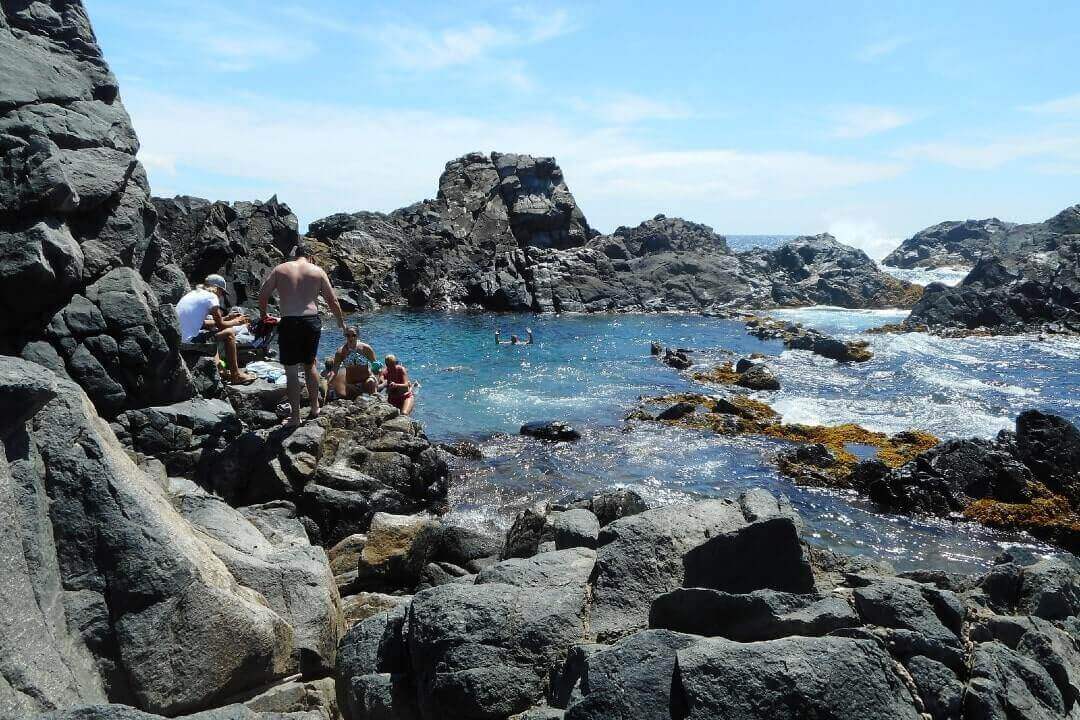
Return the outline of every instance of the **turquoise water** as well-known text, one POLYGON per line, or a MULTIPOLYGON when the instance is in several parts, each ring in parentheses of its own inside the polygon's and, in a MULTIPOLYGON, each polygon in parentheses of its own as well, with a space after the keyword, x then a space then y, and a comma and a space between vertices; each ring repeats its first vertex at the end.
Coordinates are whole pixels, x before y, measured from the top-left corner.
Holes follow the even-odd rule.
MULTIPOLYGON (((864 329, 903 318, 904 311, 852 311, 821 307, 774 313, 846 337, 863 337, 871 341, 876 357, 868 363, 848 366, 750 337, 740 322, 682 315, 554 316, 388 311, 357 317, 362 337, 381 355, 394 352, 421 384, 415 415, 433 441, 473 440, 485 454, 483 461, 457 461, 451 499, 453 511, 481 523, 504 525, 517 509, 536 500, 617 485, 632 486, 656 505, 705 496, 729 497, 755 485, 788 495, 805 518, 813 543, 888 560, 901 568, 918 565, 963 570, 986 565, 1003 547, 1028 540, 965 524, 882 515, 854 495, 796 487, 773 471, 769 456, 782 445, 761 438, 725 437, 622 420, 642 397, 686 390, 709 391, 649 356, 649 341, 696 350, 701 367, 751 352, 764 352, 784 387, 777 393, 759 394, 792 422, 835 423, 852 421, 888 433, 916 426, 944 437, 989 436, 1010 425, 1022 408, 1039 407, 1080 421, 1080 400, 1072 390, 1080 363, 1080 341, 1035 342, 1032 338, 945 340, 922 335, 862 336, 864 329), (521 423, 545 419, 567 420, 584 433, 574 444, 551 445, 516 435, 521 423), (530 324, 538 341, 532 346, 496 346, 493 330, 523 335, 530 324)), ((327 332, 321 354, 330 354, 341 336, 327 332)))

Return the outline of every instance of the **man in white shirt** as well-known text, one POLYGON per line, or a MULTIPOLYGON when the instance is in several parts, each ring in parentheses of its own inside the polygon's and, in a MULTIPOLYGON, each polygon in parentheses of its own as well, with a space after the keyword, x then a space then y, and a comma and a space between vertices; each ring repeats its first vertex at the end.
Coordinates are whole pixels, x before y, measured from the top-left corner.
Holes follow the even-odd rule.
POLYGON ((226 292, 226 281, 221 275, 214 274, 207 276, 204 282, 183 296, 176 306, 183 343, 218 341, 225 346, 228 381, 232 384, 247 384, 256 380, 255 376, 242 372, 239 368, 236 335, 237 329, 247 324, 250 320, 240 312, 223 315, 221 308, 226 292))

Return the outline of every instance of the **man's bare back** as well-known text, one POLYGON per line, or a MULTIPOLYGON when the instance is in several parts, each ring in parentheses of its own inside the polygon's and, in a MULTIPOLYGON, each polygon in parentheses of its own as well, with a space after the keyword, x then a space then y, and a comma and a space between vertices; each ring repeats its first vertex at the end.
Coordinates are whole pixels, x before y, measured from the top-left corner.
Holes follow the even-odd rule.
POLYGON ((265 289, 270 293, 276 290, 278 294, 281 313, 283 317, 313 315, 318 314, 317 299, 320 294, 329 302, 335 297, 327 275, 322 269, 303 258, 298 258, 280 264, 272 270, 267 280, 265 289))

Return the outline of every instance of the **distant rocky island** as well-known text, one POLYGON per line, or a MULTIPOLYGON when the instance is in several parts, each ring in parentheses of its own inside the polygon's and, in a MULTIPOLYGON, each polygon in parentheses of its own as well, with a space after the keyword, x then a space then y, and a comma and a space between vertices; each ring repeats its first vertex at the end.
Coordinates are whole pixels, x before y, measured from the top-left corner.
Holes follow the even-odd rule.
MULTIPOLYGON (((1080 565, 1072 555, 1010 552, 982 573, 897 572, 887 564, 823 550, 806 541, 802 519, 786 500, 762 490, 656 508, 625 487, 551 500, 518 513, 506 533, 484 532, 445 515, 453 459, 475 448, 437 445, 417 423, 377 398, 334 404, 295 430, 279 427, 274 411, 285 390, 268 382, 224 387, 211 359, 184 360, 173 302, 207 272, 222 272, 239 303, 250 304, 260 279, 300 238, 296 218, 284 203, 152 198, 130 119, 80 0, 1 0, 0 21, 0 419, 0 720, 250 720, 696 718, 1043 719, 1080 718, 1080 565)), ((436 198, 390 213, 341 213, 311 224, 320 259, 355 310, 391 306, 556 312, 643 311, 727 312, 825 303, 854 308, 913 306, 911 321, 945 328, 1076 332, 1079 205, 1041 224, 991 230, 972 273, 958 288, 920 287, 891 278, 864 254, 823 235, 798 239, 780 248, 735 253, 706 226, 662 216, 602 236, 589 226, 553 159, 495 153, 467 155, 446 165, 436 198)), ((906 511, 950 512, 987 489, 1024 498, 1033 479, 1077 504, 1080 432, 1061 419, 1030 415, 995 441, 951 443, 864 479, 868 492, 906 511)), ((852 361, 866 360, 864 349, 785 326, 776 335, 852 361)), ((740 381, 768 382, 765 373, 743 368, 740 381)), ((729 425, 748 409, 728 402, 729 425)), ((804 473, 824 469, 800 457, 804 473)))

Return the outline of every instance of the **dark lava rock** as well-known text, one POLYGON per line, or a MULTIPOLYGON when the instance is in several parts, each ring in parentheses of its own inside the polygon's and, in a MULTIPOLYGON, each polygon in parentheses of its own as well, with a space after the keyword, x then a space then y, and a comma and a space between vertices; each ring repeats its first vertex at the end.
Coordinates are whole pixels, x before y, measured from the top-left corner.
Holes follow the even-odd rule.
POLYGON ((816 638, 794 637, 755 643, 739 643, 723 639, 704 639, 678 652, 672 693, 673 717, 699 719, 722 717, 755 720, 806 717, 834 720, 858 717, 870 720, 916 720, 919 716, 910 693, 894 670, 888 653, 874 640, 833 637, 816 638))
POLYGON ((571 497, 554 504, 552 510, 562 510, 578 508, 589 510, 594 514, 602 528, 618 519, 640 513, 650 509, 640 494, 629 488, 616 488, 596 492, 588 497, 571 497))
POLYGON ((717 535, 688 551, 684 556, 685 586, 716 589, 736 593, 745 593, 763 589, 797 593, 814 591, 813 573, 803 550, 794 521, 789 517, 778 516, 757 521, 731 531, 717 535))
POLYGON ((682 418, 695 413, 697 406, 693 403, 684 401, 676 403, 657 414, 656 419, 669 421, 678 420, 682 418))
POLYGON ((1035 479, 1044 483, 1048 488, 1069 498, 1074 507, 1080 507, 1080 431, 1073 424, 1061 417, 1033 410, 1026 410, 1019 415, 1016 422, 1016 454, 1031 471, 1035 479))
POLYGON ((568 312, 685 310, 698 311, 735 306, 767 306, 790 303, 832 302, 856 307, 910 304, 913 287, 884 274, 860 251, 840 245, 828 236, 793 240, 791 248, 732 254, 724 238, 707 226, 661 215, 603 237, 590 228, 554 159, 502 153, 471 153, 446 164, 436 197, 387 214, 367 212, 334 215, 311 223, 320 261, 336 286, 346 289, 362 306, 401 305, 568 312))
POLYGON ((138 141, 119 97, 117 81, 104 61, 82 2, 5 3, 0 11, 0 53, 4 58, 4 79, 0 87, 0 275, 4 280, 0 289, 0 353, 23 356, 79 383, 103 416, 111 418, 124 409, 187 400, 193 391, 190 374, 178 355, 179 335, 175 314, 169 305, 187 288, 182 273, 171 261, 170 249, 155 232, 155 215, 144 169, 137 159, 138 141))
POLYGON ((1014 223, 1004 222, 995 218, 980 220, 948 221, 923 229, 904 241, 881 262, 885 265, 902 268, 971 267, 979 260, 992 254, 994 239, 1015 227, 1014 223))
POLYGON ((1015 226, 993 239, 990 256, 983 256, 960 284, 951 288, 937 283, 929 285, 905 322, 908 326, 925 325, 937 331, 969 331, 981 329, 1000 334, 1045 330, 1053 332, 1080 332, 1080 205, 1075 205, 1042 223, 1015 226))
POLYGON ((780 382, 766 366, 759 364, 755 364, 740 374, 739 378, 735 381, 737 385, 753 390, 766 390, 773 391, 781 389, 780 382))
POLYGON ((552 522, 554 531, 554 541, 557 549, 579 547, 595 549, 600 530, 600 525, 598 520, 592 512, 586 509, 571 509, 561 512, 554 513, 552 522))
POLYGON ((226 278, 230 301, 236 305, 257 306, 258 292, 270 269, 287 258, 299 238, 297 218, 285 204, 278 202, 276 195, 266 202, 216 202, 188 196, 179 196, 169 199, 156 197, 152 199, 158 214, 158 230, 171 246, 178 263, 192 284, 200 283, 209 274, 216 273, 226 278))
POLYGON ((546 518, 546 508, 527 508, 518 514, 506 534, 501 556, 502 558, 529 557, 536 554, 545 528, 546 518))
POLYGON ((647 626, 649 609, 655 596, 682 586, 685 576, 683 555, 709 538, 741 527, 747 523, 738 505, 730 501, 715 500, 686 505, 673 505, 650 510, 612 522, 601 530, 593 585, 592 628, 600 641, 613 640, 647 626))
POLYGON ((692 366, 693 363, 686 351, 682 350, 674 350, 669 348, 664 351, 662 358, 663 363, 677 370, 685 370, 692 366))
POLYGON ((169 715, 205 708, 243 690, 261 686, 294 669, 294 630, 259 592, 240 586, 212 548, 212 543, 178 514, 161 488, 132 462, 78 385, 20 359, 0 355, 0 398, 21 398, 25 405, 10 418, 32 416, 19 428, 5 422, 0 467, 0 508, 5 514, 2 555, 8 559, 2 579, 11 596, 4 609, 9 620, 0 631, 0 649, 7 660, 0 672, 26 691, 16 694, 0 692, 3 706, 24 717, 50 708, 120 700, 169 715))
POLYGON ((537 438, 543 440, 555 442, 571 442, 581 438, 581 433, 568 424, 560 421, 534 421, 521 426, 520 434, 537 438))
POLYGON ((665 630, 648 630, 637 633, 610 646, 600 646, 595 651, 582 655, 576 669, 577 679, 574 690, 574 700, 567 707, 566 718, 576 720, 628 717, 647 719, 671 718, 671 693, 676 653, 698 641, 695 637, 665 630))
POLYGON ((843 597, 814 593, 796 594, 765 590, 741 594, 701 588, 682 588, 659 596, 651 605, 649 626, 705 636, 717 636, 744 642, 768 640, 795 635, 806 636, 823 636, 842 628, 859 627, 862 621, 843 597))
POLYGON ((961 439, 944 442, 922 453, 901 467, 886 472, 880 467, 870 468, 851 485, 868 493, 882 507, 908 512, 920 512, 943 516, 972 507, 978 509, 984 505, 972 505, 973 501, 986 500, 993 509, 997 503, 1023 506, 1035 502, 1037 494, 1046 495, 1047 489, 1062 496, 1056 501, 1056 515, 1043 509, 1032 513, 1033 519, 1014 526, 1068 549, 1080 548, 1080 534, 1071 528, 1070 514, 1080 509, 1080 473, 1077 469, 1080 456, 1080 432, 1064 418, 1035 411, 1026 411, 1017 419, 1017 432, 1001 432, 995 440, 961 439))

